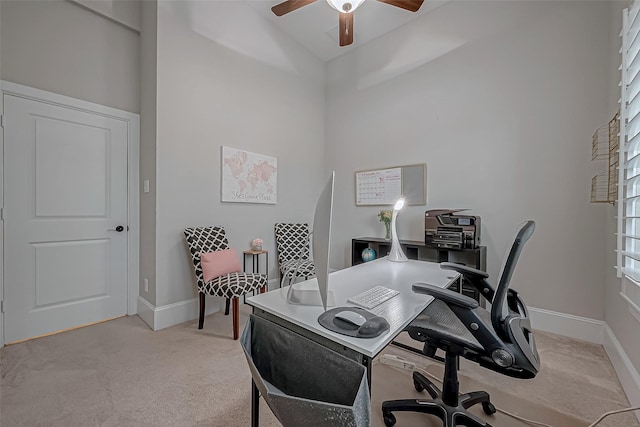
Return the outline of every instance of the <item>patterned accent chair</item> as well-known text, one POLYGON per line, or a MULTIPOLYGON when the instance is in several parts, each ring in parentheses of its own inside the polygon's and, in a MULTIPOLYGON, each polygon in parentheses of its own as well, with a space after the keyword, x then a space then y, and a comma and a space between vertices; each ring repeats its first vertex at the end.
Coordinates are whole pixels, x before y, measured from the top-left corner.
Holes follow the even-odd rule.
POLYGON ((226 298, 225 316, 229 314, 229 301, 233 300, 233 339, 237 341, 239 334, 239 297, 258 289, 262 292, 266 291, 267 279, 265 274, 245 273, 240 272, 226 274, 212 279, 208 282, 204 281, 201 263, 201 253, 204 253, 227 249, 229 246, 224 227, 214 226, 216 227, 194 227, 185 229, 184 234, 194 266, 199 294, 199 322, 198 329, 202 329, 204 324, 205 304, 206 295, 218 296, 226 298))
POLYGON ((308 223, 277 223, 275 226, 275 232, 277 255, 278 260, 281 285, 286 279, 290 283, 298 277, 303 277, 305 280, 316 275, 315 266, 312 260, 310 260, 310 236, 308 223))

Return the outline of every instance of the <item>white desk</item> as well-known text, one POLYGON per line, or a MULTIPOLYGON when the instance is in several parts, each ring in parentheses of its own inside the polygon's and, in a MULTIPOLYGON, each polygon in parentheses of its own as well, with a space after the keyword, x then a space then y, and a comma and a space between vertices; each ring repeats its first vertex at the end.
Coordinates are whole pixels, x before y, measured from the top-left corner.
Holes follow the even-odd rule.
MULTIPOLYGON (((388 261, 385 257, 371 262, 362 264, 331 273, 329 277, 329 289, 335 294, 336 306, 354 306, 347 299, 377 285, 382 285, 392 289, 399 290, 400 294, 370 311, 385 317, 390 325, 390 330, 376 338, 358 338, 346 336, 327 330, 318 323, 317 319, 324 312, 322 307, 294 305, 288 303, 286 297, 288 288, 284 288, 247 298, 246 302, 254 307, 254 314, 265 317, 306 336, 328 347, 338 350, 343 348, 358 356, 361 363, 367 367, 370 385, 371 360, 378 354, 414 319, 426 308, 433 298, 426 295, 414 293, 411 288, 415 282, 423 282, 444 288, 449 286, 460 276, 456 272, 441 269, 439 264, 412 260, 402 263, 388 261)), ((254 383, 252 398, 252 426, 258 427, 258 392, 254 383)), ((316 278, 295 285, 304 289, 317 289, 316 278)))

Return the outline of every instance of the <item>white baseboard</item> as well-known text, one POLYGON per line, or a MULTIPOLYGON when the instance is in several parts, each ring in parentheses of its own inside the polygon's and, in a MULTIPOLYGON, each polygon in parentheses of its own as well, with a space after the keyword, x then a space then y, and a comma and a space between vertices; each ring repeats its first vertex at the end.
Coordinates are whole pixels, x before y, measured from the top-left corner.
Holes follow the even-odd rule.
MULTIPOLYGON (((640 406, 640 375, 633 365, 611 329, 602 321, 548 310, 529 307, 529 312, 534 329, 553 333, 593 343, 603 345, 610 359, 629 401, 632 406, 640 406)), ((138 314, 154 331, 198 318, 198 302, 197 298, 159 307, 155 307, 141 297, 138 297, 138 314)), ((208 297, 206 315, 222 310, 223 299, 208 297)), ((277 278, 269 281, 268 288, 272 290, 280 287, 277 278)), ((640 421, 640 411, 636 411, 636 415, 640 421)))
MULTIPOLYGON (((605 322, 568 314, 530 307, 529 311, 534 329, 553 333, 598 344, 603 344, 605 322)), ((197 319, 198 315, 198 299, 196 298, 158 307, 154 306, 140 296, 138 302, 138 314, 154 331, 192 320, 197 319)), ((224 300, 216 297, 207 297, 206 307, 206 315, 220 311, 224 300)), ((277 289, 279 285, 278 279, 271 279, 268 284, 269 290, 277 289)))
MULTIPOLYGON (((138 297, 137 310, 138 315, 152 330, 158 330, 196 319, 199 317, 199 299, 196 298, 175 303, 162 306, 156 307, 141 297, 138 297)), ((205 306, 205 316, 222 310, 224 306, 224 299, 219 297, 213 297, 207 296, 205 306)), ((278 279, 273 279, 268 282, 268 290, 277 289, 280 285, 278 279)))
MULTIPOLYGON (((640 375, 633 365, 613 332, 605 322, 593 319, 541 309, 528 307, 534 329, 553 333, 597 344, 602 344, 614 368, 625 393, 632 407, 640 406, 640 375)), ((640 421, 640 411, 636 411, 635 415, 640 421)))
POLYGON ((155 307, 151 304, 145 299, 143 297, 139 296, 137 300, 137 314, 153 331, 154 319, 154 315, 155 307))
POLYGON ((604 332, 605 322, 598 320, 557 312, 537 308, 529 307, 529 312, 533 328, 539 330, 573 338, 593 343, 602 345, 604 341, 604 332))
MULTIPOLYGON (((157 307, 154 306, 140 296, 138 299, 138 315, 153 331, 158 330, 196 319, 199 317, 199 299, 197 298, 157 307)), ((215 313, 221 310, 224 303, 224 299, 217 297, 207 297, 206 302, 205 315, 215 313)))
MULTIPOLYGON (((632 407, 640 406, 640 375, 631 362, 612 330, 605 323, 604 330, 604 340, 603 345, 616 372, 625 393, 632 407)), ((640 411, 635 411, 636 418, 640 421, 640 411)))

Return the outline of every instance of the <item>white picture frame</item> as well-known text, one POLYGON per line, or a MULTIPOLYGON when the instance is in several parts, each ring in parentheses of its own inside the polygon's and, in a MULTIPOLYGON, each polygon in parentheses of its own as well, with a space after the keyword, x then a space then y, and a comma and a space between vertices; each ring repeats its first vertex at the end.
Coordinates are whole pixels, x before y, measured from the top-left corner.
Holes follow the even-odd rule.
POLYGON ((240 149, 226 146, 221 146, 221 202, 272 204, 277 204, 277 158, 240 149))

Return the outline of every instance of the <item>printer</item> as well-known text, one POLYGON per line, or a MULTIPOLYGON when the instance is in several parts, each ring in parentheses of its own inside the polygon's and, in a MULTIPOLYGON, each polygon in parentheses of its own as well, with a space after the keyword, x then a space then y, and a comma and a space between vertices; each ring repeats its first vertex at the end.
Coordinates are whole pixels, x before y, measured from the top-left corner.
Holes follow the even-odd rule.
POLYGON ((472 249, 477 248, 480 244, 480 228, 481 222, 480 217, 471 215, 462 215, 457 213, 467 209, 437 209, 425 211, 425 246, 443 249, 472 249))

